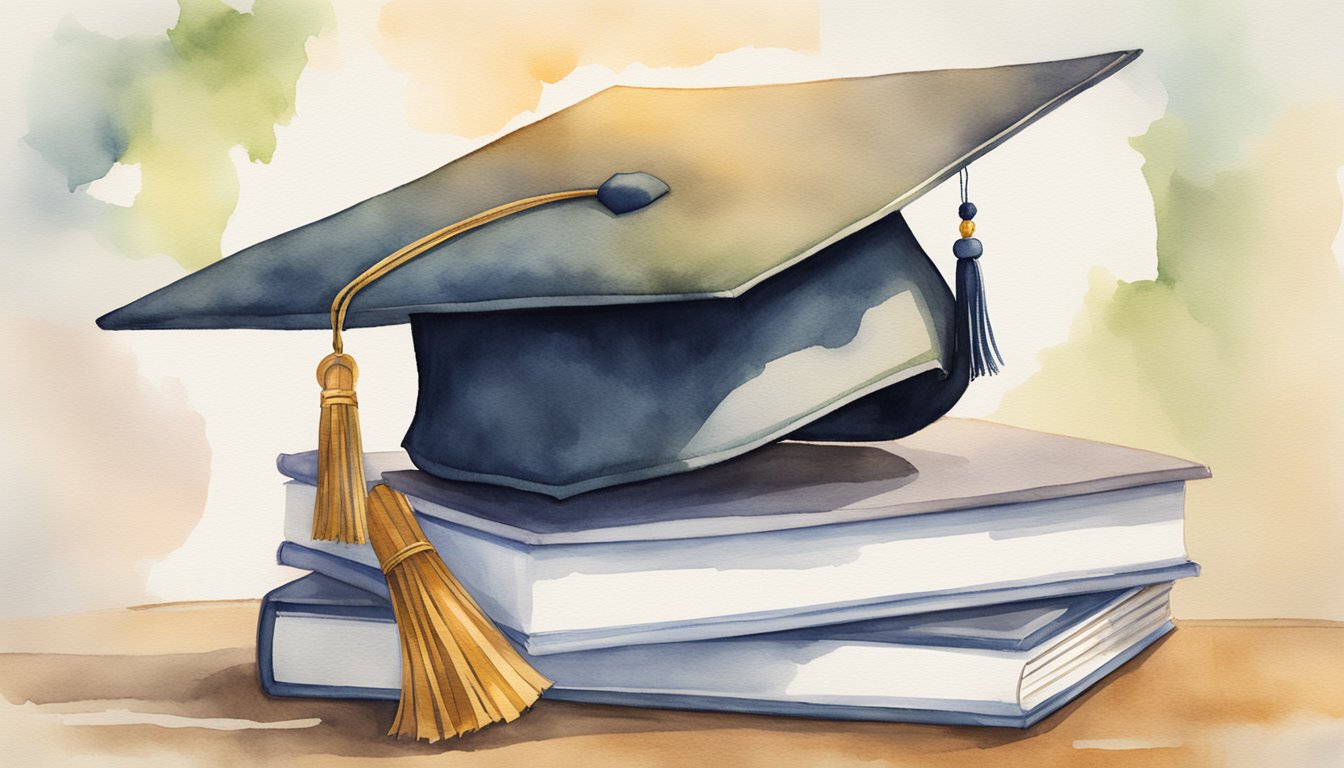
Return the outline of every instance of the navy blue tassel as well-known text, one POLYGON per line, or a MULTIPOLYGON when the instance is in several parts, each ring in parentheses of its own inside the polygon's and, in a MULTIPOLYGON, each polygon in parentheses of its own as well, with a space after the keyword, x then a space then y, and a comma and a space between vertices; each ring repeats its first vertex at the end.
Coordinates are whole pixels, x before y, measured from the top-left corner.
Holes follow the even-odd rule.
POLYGON ((989 317, 983 287, 983 278, 977 258, 959 258, 956 271, 957 296, 964 296, 969 330, 968 338, 972 379, 997 373, 1003 364, 1002 357, 997 347, 989 317))
POLYGON ((998 373, 1003 361, 995 340, 989 318, 981 271, 978 259, 983 253, 983 244, 972 236, 975 230, 973 219, 977 212, 976 206, 968 200, 968 171, 962 168, 960 181, 962 203, 959 208, 961 238, 954 243, 953 252, 958 260, 956 274, 958 306, 964 308, 968 329, 966 340, 969 344, 970 372, 972 379, 998 373))

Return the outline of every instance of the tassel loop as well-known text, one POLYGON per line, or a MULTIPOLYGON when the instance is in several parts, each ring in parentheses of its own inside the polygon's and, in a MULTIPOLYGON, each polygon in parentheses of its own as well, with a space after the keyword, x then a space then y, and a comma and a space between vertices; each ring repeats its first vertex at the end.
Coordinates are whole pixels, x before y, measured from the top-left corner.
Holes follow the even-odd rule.
POLYGON ((333 353, 322 360, 317 369, 317 380, 322 387, 317 476, 317 493, 314 511, 312 535, 315 539, 360 544, 367 542, 366 505, 366 483, 363 462, 363 451, 355 387, 358 377, 358 368, 353 358, 341 353, 333 353))
POLYGON ((402 648, 402 696, 389 735, 411 737, 432 742, 472 732, 492 723, 513 721, 529 708, 552 683, 530 666, 504 637, 448 569, 432 545, 427 542, 406 497, 381 483, 370 491, 368 499, 370 541, 386 577, 402 648))

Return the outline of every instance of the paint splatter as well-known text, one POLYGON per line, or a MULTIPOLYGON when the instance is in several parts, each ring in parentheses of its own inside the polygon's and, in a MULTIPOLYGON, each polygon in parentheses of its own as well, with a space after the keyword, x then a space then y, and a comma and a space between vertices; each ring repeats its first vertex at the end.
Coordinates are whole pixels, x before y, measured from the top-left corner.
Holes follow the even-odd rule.
POLYGON ((220 258, 220 239, 238 199, 238 180, 230 153, 239 146, 253 162, 269 162, 276 148, 275 127, 293 118, 297 80, 306 63, 305 42, 331 24, 332 12, 326 0, 256 0, 251 13, 240 13, 219 0, 179 0, 180 14, 176 25, 162 36, 142 35, 113 40, 67 19, 35 59, 29 93, 29 144, 64 175, 71 191, 107 175, 116 164, 139 164, 141 187, 130 207, 109 206, 107 222, 115 240, 127 254, 138 256, 166 254, 193 270, 220 258))

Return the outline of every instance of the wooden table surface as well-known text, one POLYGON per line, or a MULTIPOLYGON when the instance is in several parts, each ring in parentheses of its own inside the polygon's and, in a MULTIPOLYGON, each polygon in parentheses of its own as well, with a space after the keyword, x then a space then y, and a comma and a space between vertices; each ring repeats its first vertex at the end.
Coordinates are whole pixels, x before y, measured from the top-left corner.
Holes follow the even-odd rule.
POLYGON ((437 745, 392 740, 383 735, 395 709, 392 703, 271 699, 258 691, 253 655, 257 603, 241 601, 151 607, 0 623, 0 729, 0 765, 57 765, 261 765, 336 766, 358 763, 452 766, 700 766, 996 766, 1344 766, 1344 624, 1301 622, 1181 622, 1173 633, 1069 706, 1029 730, 849 722, 611 707, 542 701, 519 721, 437 745))

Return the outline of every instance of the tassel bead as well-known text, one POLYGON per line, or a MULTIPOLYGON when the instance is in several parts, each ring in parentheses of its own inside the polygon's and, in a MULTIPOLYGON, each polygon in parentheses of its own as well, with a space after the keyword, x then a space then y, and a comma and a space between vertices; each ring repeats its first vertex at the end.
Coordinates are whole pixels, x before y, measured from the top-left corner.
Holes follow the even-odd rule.
POLYGON ((959 259, 974 259, 980 257, 983 253, 983 245, 977 238, 969 237, 964 237, 953 242, 953 254, 959 259))
POLYGON ((972 236, 976 230, 976 227, 973 221, 969 220, 963 220, 959 226, 959 232, 962 238, 968 238, 972 236))
POLYGON ((978 210, 974 203, 968 202, 962 202, 958 209, 958 214, 961 219, 971 221, 977 215, 978 210))

